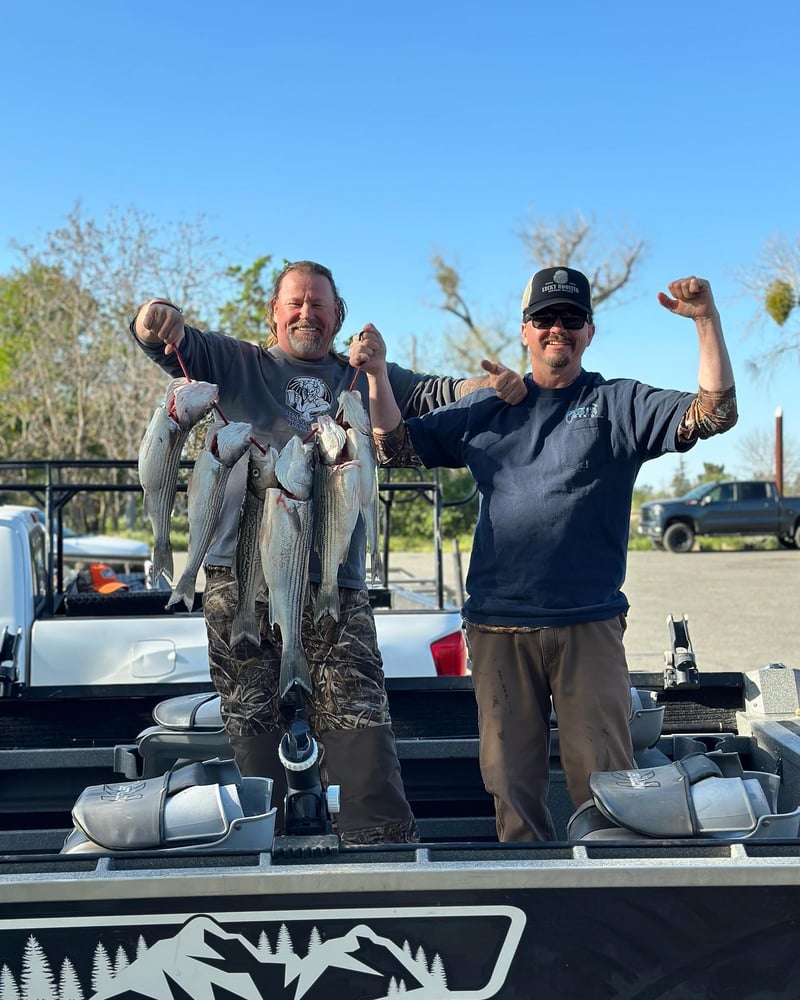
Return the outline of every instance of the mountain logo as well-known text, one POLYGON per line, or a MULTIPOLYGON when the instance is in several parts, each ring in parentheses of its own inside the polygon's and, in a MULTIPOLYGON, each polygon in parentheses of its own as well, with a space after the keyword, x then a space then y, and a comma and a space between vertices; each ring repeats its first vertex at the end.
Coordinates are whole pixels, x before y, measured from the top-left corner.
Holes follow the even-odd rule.
POLYGON ((506 980, 525 925, 524 912, 512 906, 447 906, 349 910, 248 911, 232 913, 183 915, 183 922, 175 928, 180 915, 144 914, 110 918, 107 923, 93 918, 69 920, 75 953, 63 955, 63 940, 50 960, 46 927, 30 930, 19 970, 5 966, 2 995, 24 998, 23 986, 35 979, 37 1000, 60 1000, 66 995, 98 1000, 210 1000, 231 996, 244 1000, 390 1000, 394 997, 418 1000, 490 1000, 498 994, 506 980), (84 934, 80 944, 74 933, 84 934))

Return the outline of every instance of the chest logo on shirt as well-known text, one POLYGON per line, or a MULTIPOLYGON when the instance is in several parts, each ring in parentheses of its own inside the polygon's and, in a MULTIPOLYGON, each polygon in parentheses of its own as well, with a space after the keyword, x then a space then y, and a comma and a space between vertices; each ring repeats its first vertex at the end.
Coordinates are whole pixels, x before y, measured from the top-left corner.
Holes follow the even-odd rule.
POLYGON ((332 394, 330 388, 320 378, 297 376, 286 385, 286 404, 289 411, 309 422, 318 416, 329 411, 332 400, 332 394))
POLYGON ((575 408, 567 411, 565 419, 568 424, 580 419, 594 418, 598 416, 598 407, 595 403, 584 406, 575 408))

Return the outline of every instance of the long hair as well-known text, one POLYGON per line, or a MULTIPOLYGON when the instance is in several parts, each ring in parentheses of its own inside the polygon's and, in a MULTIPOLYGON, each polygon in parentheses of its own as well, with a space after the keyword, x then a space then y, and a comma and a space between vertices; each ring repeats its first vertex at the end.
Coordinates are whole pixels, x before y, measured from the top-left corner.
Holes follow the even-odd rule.
POLYGON ((340 296, 330 269, 316 262, 304 260, 293 262, 287 262, 276 278, 269 298, 266 305, 265 314, 270 333, 267 343, 267 347, 273 346, 277 343, 276 326, 274 315, 274 305, 280 290, 283 279, 291 272, 296 271, 311 275, 316 275, 326 278, 330 284, 334 295, 337 318, 334 335, 338 334, 342 327, 347 313, 347 307, 344 299, 340 296))

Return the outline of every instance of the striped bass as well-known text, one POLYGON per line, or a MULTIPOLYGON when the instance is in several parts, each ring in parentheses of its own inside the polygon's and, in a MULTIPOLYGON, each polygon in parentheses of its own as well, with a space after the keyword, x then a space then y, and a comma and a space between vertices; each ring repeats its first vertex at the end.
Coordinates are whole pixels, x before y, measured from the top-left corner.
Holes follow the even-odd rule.
POLYGON ((247 640, 256 646, 260 645, 261 637, 255 609, 256 598, 265 585, 259 550, 259 536, 266 493, 268 489, 277 487, 278 482, 275 473, 275 463, 279 453, 269 446, 264 454, 254 444, 250 449, 246 490, 240 517, 236 551, 235 573, 238 585, 236 610, 231 629, 230 646, 234 647, 240 642, 247 640))
POLYGON ((194 606, 196 578, 216 530, 225 489, 231 469, 247 450, 252 434, 252 424, 243 422, 232 422, 222 425, 216 423, 209 429, 204 446, 195 463, 188 489, 189 541, 186 566, 167 603, 167 608, 183 600, 189 611, 194 606))
POLYGON ((295 684, 311 693, 311 679, 301 634, 302 612, 307 598, 309 562, 313 530, 313 506, 312 497, 316 449, 313 442, 303 444, 299 437, 293 435, 281 451, 276 462, 275 472, 280 486, 266 490, 259 543, 262 569, 269 594, 270 625, 279 627, 282 645, 279 692, 283 699, 295 684))
POLYGON ((138 458, 138 475, 144 494, 144 512, 151 522, 153 531, 153 563, 151 580, 154 585, 163 573, 172 583, 174 569, 170 535, 170 521, 175 500, 180 459, 184 444, 192 427, 208 414, 218 398, 218 386, 204 382, 190 382, 181 377, 171 382, 163 400, 154 412, 140 446, 138 458))
POLYGON ((346 430, 347 440, 345 451, 347 459, 360 462, 360 508, 365 524, 367 550, 370 556, 370 578, 373 583, 384 575, 379 545, 379 515, 378 462, 369 418, 362 404, 360 392, 356 389, 340 392, 337 418, 346 430))
POLYGON ((321 563, 321 580, 315 601, 314 621, 318 622, 327 612, 338 623, 340 610, 338 571, 346 559, 360 511, 360 462, 346 461, 331 465, 320 462, 317 467, 319 508, 315 534, 315 547, 321 563))

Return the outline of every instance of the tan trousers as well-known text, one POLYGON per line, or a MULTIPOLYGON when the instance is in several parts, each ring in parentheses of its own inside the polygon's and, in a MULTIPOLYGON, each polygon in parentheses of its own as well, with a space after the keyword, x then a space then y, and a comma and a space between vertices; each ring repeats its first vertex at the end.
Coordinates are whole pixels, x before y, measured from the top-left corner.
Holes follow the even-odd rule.
POLYGON ((481 772, 486 789, 494 798, 499 841, 556 840, 553 823, 548 807, 551 694, 558 724, 561 760, 570 796, 576 808, 589 798, 588 778, 591 772, 635 768, 629 726, 630 682, 622 639, 626 620, 622 615, 610 620, 515 632, 485 632, 467 624, 467 637, 471 653, 473 682, 478 708, 481 772))

